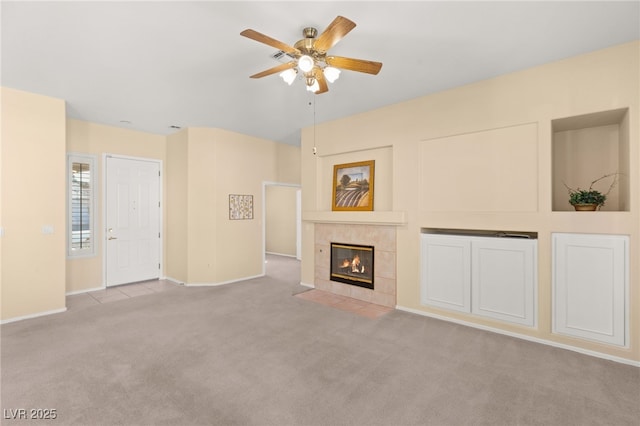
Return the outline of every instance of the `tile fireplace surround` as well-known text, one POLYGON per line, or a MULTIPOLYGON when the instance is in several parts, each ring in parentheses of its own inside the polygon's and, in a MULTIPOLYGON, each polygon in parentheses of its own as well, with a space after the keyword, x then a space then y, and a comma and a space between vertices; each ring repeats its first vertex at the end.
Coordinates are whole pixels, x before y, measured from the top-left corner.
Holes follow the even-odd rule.
POLYGON ((317 289, 392 308, 396 307, 396 230, 394 226, 380 225, 316 223, 314 228, 315 238, 315 270, 314 285, 317 289), (330 242, 374 246, 374 290, 333 281, 330 280, 330 242))

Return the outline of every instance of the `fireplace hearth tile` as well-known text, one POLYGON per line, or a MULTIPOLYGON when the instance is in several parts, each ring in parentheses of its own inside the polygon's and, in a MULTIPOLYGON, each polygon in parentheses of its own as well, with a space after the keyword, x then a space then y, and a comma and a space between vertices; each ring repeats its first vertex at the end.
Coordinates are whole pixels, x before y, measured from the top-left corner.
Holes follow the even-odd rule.
POLYGON ((396 305, 396 299, 395 295, 392 295, 380 293, 376 292, 375 294, 374 292, 372 299, 372 303, 383 306, 387 307, 391 307, 396 305))
POLYGON ((352 296, 351 295, 351 286, 347 285, 348 284, 339 283, 334 281, 330 281, 331 285, 328 291, 330 291, 335 294, 338 295, 348 297, 352 296))
POLYGON ((396 231, 394 227, 390 227, 374 225, 365 226, 365 234, 371 237, 370 245, 375 246, 377 250, 384 251, 396 251, 396 231))
POLYGON ((322 290, 328 292, 332 292, 332 287, 333 283, 331 281, 319 279, 316 279, 314 286, 319 290, 322 290))
POLYGON ((338 307, 345 307, 348 309, 352 309, 350 308, 357 309, 362 308, 367 306, 369 303, 359 300, 351 298, 345 297, 335 302, 337 308, 338 307))
POLYGON ((350 286, 350 292, 349 296, 353 298, 358 299, 361 301, 372 303, 372 297, 374 292, 372 290, 363 288, 361 287, 354 286, 350 286))
POLYGON ((381 293, 385 294, 394 295, 396 294, 396 283, 395 279, 377 276, 376 279, 376 290, 381 293))
POLYGON ((374 304, 355 299, 345 296, 339 295, 316 289, 296 294, 294 297, 317 303, 337 309, 373 319, 377 318, 393 310, 393 308, 374 304))
POLYGON ((357 312, 360 315, 370 318, 374 319, 379 317, 391 311, 393 308, 384 307, 377 305, 373 304, 369 304, 369 306, 364 307, 357 312))

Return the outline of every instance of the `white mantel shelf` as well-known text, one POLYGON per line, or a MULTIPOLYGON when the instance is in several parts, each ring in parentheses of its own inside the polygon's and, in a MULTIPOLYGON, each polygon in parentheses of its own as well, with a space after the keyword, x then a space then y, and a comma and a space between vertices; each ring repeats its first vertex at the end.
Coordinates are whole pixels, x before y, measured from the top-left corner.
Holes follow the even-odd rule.
POLYGON ((406 212, 402 211, 357 211, 353 212, 335 211, 304 211, 302 214, 302 220, 307 222, 322 223, 368 224, 369 225, 396 225, 398 226, 407 224, 406 212))

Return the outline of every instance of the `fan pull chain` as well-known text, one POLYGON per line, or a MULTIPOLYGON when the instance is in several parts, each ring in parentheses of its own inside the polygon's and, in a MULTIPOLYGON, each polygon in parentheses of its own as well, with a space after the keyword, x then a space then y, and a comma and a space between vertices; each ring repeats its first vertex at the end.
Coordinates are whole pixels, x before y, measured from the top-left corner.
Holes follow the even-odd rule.
MULTIPOLYGON (((313 107, 313 155, 317 155, 316 138, 316 103, 314 98, 313 107)), ((313 102, 309 102, 310 106, 313 102)))

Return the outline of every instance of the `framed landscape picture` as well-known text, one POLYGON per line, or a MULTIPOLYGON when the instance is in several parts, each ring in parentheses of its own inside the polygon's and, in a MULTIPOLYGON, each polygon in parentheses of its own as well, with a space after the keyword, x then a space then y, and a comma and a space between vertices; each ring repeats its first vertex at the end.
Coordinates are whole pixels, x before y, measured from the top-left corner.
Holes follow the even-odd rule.
POLYGON ((332 211, 373 211, 374 193, 374 172, 375 160, 366 161, 334 165, 333 180, 333 190, 332 211))

